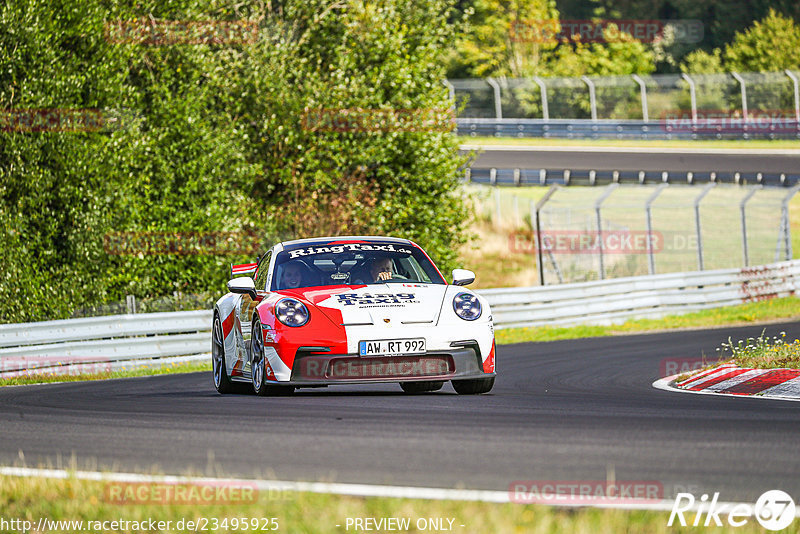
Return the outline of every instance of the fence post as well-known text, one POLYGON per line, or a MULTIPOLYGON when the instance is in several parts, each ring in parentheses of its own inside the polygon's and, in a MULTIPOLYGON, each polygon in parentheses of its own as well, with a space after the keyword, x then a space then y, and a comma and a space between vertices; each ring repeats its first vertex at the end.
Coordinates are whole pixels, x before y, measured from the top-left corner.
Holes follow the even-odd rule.
POLYGON ((585 76, 581 76, 581 80, 585 82, 589 89, 590 99, 591 115, 592 121, 596 121, 597 119, 596 99, 595 86, 589 77, 585 76))
POLYGON ((687 74, 683 72, 682 77, 689 84, 690 90, 690 96, 692 112, 692 124, 696 126, 697 120, 697 110, 696 91, 695 84, 692 78, 687 74))
POLYGON ((537 251, 537 266, 539 277, 540 286, 545 286, 543 263, 543 257, 542 240, 540 224, 540 211, 560 186, 557 184, 553 184, 544 195, 534 206, 533 219, 537 251))
POLYGON ((649 115, 648 111, 647 100, 646 85, 643 79, 637 74, 633 74, 632 77, 640 87, 641 102, 642 108, 642 115, 644 123, 649 121, 649 115))
POLYGON ((741 77, 739 73, 731 71, 731 75, 736 79, 740 86, 741 95, 742 107, 743 118, 746 124, 748 118, 747 100, 746 91, 746 84, 745 80, 741 77))
POLYGON ((494 99, 496 119, 503 119, 502 113, 501 94, 500 86, 495 79, 491 78, 487 78, 486 80, 489 85, 493 88, 494 92, 494 99))
POLYGON ((542 108, 543 119, 549 121, 549 113, 547 91, 546 84, 540 77, 536 76, 533 79, 540 89, 542 108))
MULTIPOLYGON (((788 204, 791 199, 800 189, 800 182, 793 187, 789 191, 782 201, 781 214, 781 224, 783 228, 783 232, 782 236, 784 239, 785 260, 791 260, 793 255, 791 239, 791 230, 789 217, 788 204)), ((776 261, 779 261, 778 256, 776 252, 776 261)))
POLYGON ((444 79, 443 82, 446 87, 447 87, 448 91, 448 97, 452 103, 452 107, 455 112, 455 108, 456 110, 455 89, 453 85, 448 79, 444 79))
POLYGON ((800 90, 798 82, 798 79, 795 74, 788 69, 783 72, 791 79, 793 83, 794 102, 795 108, 795 119, 800 123, 800 90))
MULTIPOLYGON (((652 226, 651 207, 653 203, 665 188, 669 187, 669 183, 663 183, 658 186, 656 190, 647 200, 645 205, 646 213, 647 237, 649 261, 649 274, 655 274, 655 266, 653 244, 653 233, 652 226)), ((663 242, 662 244, 662 250, 663 248, 663 242)))
POLYGON ((694 202, 695 219, 698 253, 698 270, 704 270, 702 237, 701 233, 700 212, 700 203, 702 200, 711 189, 716 186, 716 183, 710 183, 705 186, 701 192, 696 198, 694 202))
POLYGON ((126 298, 126 312, 129 314, 136 314, 136 300, 134 295, 127 295, 126 298))
POLYGON ((597 199, 594 206, 596 218, 596 222, 598 231, 599 257, 599 266, 601 279, 605 279, 604 257, 603 246, 601 208, 602 204, 608 197, 620 184, 615 183, 611 183, 606 188, 602 195, 597 199))
POLYGON ((761 187, 760 186, 752 189, 743 199, 740 203, 740 210, 743 246, 744 265, 745 267, 749 266, 748 239, 747 241, 746 211, 746 204, 761 187))

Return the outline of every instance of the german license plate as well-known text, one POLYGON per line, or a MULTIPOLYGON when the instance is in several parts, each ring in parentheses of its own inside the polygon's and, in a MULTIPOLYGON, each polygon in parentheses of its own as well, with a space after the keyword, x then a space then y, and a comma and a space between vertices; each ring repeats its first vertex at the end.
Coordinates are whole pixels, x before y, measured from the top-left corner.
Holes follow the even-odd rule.
POLYGON ((426 353, 425 338, 414 338, 412 339, 403 339, 385 340, 363 341, 359 341, 359 355, 364 356, 398 355, 401 354, 415 354, 426 353))

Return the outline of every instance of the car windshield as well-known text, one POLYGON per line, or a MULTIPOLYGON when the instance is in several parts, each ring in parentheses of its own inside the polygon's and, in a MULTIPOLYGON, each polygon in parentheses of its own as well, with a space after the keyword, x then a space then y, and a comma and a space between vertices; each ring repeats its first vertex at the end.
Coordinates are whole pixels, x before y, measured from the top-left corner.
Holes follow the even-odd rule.
POLYGON ((352 242, 329 241, 307 243, 289 246, 276 256, 275 275, 272 282, 272 290, 302 288, 319 286, 362 285, 392 283, 405 283, 446 284, 445 280, 422 250, 413 245, 393 242, 367 241, 352 242))

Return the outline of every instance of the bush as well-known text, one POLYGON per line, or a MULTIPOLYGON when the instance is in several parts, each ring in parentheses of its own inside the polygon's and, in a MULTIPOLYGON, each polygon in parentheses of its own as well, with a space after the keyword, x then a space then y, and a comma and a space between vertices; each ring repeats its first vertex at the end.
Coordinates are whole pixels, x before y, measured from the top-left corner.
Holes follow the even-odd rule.
POLYGON ((440 57, 450 37, 450 2, 439 0, 409 3, 398 0, 373 5, 294 0, 268 11, 261 2, 139 1, 136 8, 104 7, 93 0, 11 0, 0 8, 0 46, 9 53, 0 57, 0 109, 95 109, 106 115, 128 110, 140 117, 123 128, 83 132, 23 131, 7 125, 0 133, 0 244, 6 255, 0 273, 0 316, 3 323, 67 317, 76 310, 119 300, 129 293, 141 298, 223 291, 229 263, 254 259, 254 253, 241 248, 264 249, 275 240, 332 233, 389 234, 418 240, 444 269, 453 267, 466 212, 455 190, 460 158, 456 138, 447 129, 412 131, 402 128, 344 132, 315 129, 302 119, 315 109, 388 110, 440 110, 449 108, 440 57), (151 19, 158 20, 249 21, 259 29, 255 42, 150 45, 110 40, 108 22, 151 19), (246 236, 246 247, 193 249, 171 254, 109 253, 109 236, 129 236, 136 231, 158 239, 175 234, 177 241, 204 233, 246 236))

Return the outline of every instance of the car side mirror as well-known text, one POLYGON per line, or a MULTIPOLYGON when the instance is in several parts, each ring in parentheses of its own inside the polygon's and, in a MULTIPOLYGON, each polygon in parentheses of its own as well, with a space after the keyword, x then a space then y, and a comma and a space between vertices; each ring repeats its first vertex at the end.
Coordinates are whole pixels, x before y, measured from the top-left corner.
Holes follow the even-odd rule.
POLYGON ((475 273, 469 270, 463 269, 454 269, 452 272, 453 279, 452 284, 458 286, 465 286, 470 284, 474 282, 475 278, 475 273))
POLYGON ((254 281, 251 277, 244 276, 246 277, 238 277, 228 281, 227 283, 227 287, 230 292, 237 294, 246 294, 255 300, 257 296, 254 281))

